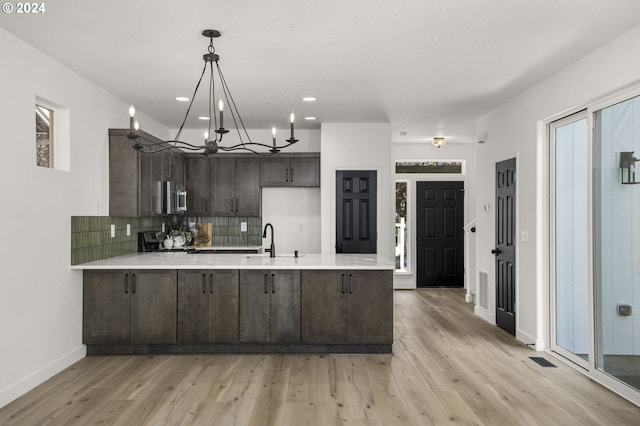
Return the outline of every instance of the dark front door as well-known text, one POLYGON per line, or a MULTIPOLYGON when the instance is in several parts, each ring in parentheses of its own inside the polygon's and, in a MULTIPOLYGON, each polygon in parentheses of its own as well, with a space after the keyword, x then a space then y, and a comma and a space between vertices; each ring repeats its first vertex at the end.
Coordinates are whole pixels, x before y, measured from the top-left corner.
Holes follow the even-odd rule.
POLYGON ((464 241, 463 237, 464 215, 464 181, 450 181, 445 182, 417 182, 417 208, 417 287, 462 287, 464 283, 464 241))
POLYGON ((492 252, 496 257, 496 325, 515 335, 515 221, 515 203, 516 161, 514 157, 496 164, 496 233, 495 237, 496 247, 492 252))
POLYGON ((376 253, 377 229, 376 211, 377 207, 376 199, 377 185, 377 171, 336 171, 336 253, 376 253))

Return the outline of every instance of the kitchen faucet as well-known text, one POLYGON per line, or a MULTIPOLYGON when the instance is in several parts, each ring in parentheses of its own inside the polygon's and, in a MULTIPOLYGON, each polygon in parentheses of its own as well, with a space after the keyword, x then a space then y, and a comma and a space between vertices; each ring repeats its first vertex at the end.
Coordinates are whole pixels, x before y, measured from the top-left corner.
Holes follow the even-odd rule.
POLYGON ((270 253, 270 258, 273 258, 277 256, 275 256, 274 235, 274 231, 273 227, 271 223, 267 223, 264 228, 264 229, 262 237, 265 238, 267 237, 267 227, 271 227, 271 241, 270 248, 265 250, 266 251, 270 253))

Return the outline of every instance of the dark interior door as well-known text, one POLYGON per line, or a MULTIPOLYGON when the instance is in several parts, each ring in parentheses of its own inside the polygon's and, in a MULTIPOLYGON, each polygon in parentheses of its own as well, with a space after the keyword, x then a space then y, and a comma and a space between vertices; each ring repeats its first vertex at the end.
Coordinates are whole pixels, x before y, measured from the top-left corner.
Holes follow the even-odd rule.
POLYGON ((496 163, 496 247, 492 252, 496 257, 496 325, 515 335, 515 232, 516 158, 496 163))
POLYGON ((464 283, 464 181, 437 181, 435 182, 417 182, 416 208, 417 212, 417 287, 462 287, 464 283))
POLYGON ((376 215, 377 205, 376 201, 377 185, 377 171, 336 171, 336 253, 376 253, 377 233, 376 215))

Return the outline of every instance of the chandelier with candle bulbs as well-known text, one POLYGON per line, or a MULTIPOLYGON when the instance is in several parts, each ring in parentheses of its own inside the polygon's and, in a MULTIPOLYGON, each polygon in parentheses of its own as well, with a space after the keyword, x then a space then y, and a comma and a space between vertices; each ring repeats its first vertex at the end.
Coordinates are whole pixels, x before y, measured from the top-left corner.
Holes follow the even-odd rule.
POLYGON ((276 128, 272 127, 272 144, 254 143, 247 131, 234 99, 227 84, 219 64, 219 55, 214 52, 213 39, 222 36, 218 30, 203 30, 202 35, 210 39, 207 53, 202 56, 205 64, 192 96, 184 118, 173 140, 159 142, 155 142, 146 138, 139 131, 139 125, 135 117, 135 109, 133 105, 129 108, 130 122, 130 129, 128 138, 134 141, 133 148, 144 153, 153 153, 175 148, 191 151, 202 151, 205 155, 209 156, 221 151, 246 151, 261 155, 272 155, 298 141, 294 136, 294 113, 290 113, 290 136, 283 145, 278 145, 276 139, 276 128), (210 71, 209 84, 209 121, 208 128, 204 135, 204 145, 191 144, 180 140, 180 136, 188 117, 199 87, 208 67, 210 71), (224 114, 225 100, 237 133, 239 142, 231 146, 225 146, 221 144, 223 136, 230 131, 224 128, 224 114), (214 104, 216 97, 216 86, 214 76, 214 62, 220 89, 218 105, 218 115, 214 114, 214 104))

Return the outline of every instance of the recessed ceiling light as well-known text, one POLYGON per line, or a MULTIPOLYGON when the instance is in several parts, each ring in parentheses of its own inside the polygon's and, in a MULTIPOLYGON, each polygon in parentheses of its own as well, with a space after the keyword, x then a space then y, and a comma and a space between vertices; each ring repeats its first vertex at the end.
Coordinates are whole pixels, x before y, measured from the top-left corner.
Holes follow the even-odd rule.
POLYGON ((316 120, 316 117, 312 116, 308 116, 303 118, 306 120, 316 120))
POLYGON ((190 98, 179 96, 175 98, 176 101, 183 102, 188 102, 190 98))
POLYGON ((303 101, 308 102, 312 102, 316 101, 316 98, 314 97, 306 97, 302 98, 303 101))
POLYGON ((198 119, 201 120, 210 120, 210 117, 206 116, 199 116, 198 119))

